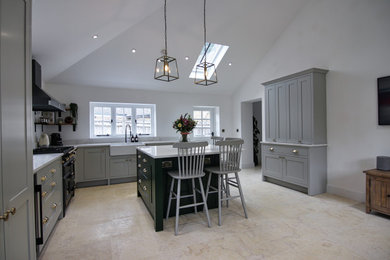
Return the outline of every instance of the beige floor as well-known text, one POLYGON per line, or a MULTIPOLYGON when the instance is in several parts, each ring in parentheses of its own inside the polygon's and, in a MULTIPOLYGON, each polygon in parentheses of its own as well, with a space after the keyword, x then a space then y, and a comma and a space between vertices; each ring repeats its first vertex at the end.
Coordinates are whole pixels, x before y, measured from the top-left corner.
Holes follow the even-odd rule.
POLYGON ((223 208, 223 226, 217 226, 217 209, 211 210, 212 228, 207 227, 204 213, 190 214, 180 217, 179 236, 173 236, 174 217, 164 223, 165 229, 161 232, 154 232, 152 219, 142 202, 136 195, 136 183, 79 189, 67 212, 67 216, 59 222, 41 259, 256 259, 390 259, 390 218, 382 215, 369 215, 365 213, 363 204, 328 194, 311 197, 301 193, 261 181, 259 168, 242 171, 241 179, 247 204, 249 219, 245 219, 239 200, 232 202, 229 208, 223 208))

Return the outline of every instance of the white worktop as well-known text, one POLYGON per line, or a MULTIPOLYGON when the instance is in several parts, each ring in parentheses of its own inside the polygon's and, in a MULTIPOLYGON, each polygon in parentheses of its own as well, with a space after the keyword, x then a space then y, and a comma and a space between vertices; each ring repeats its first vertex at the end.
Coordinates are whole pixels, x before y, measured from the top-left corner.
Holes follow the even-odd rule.
POLYGON ((276 142, 262 141, 261 144, 272 145, 283 145, 288 146, 305 147, 309 147, 307 148, 314 147, 325 147, 328 145, 326 144, 305 144, 289 143, 282 143, 276 142))
POLYGON ((54 153, 52 154, 41 154, 33 155, 33 173, 35 173, 46 166, 58 159, 62 157, 63 153, 54 153))
MULTIPOLYGON (((136 149, 146 154, 155 159, 162 158, 164 158, 177 157, 178 153, 178 152, 177 148, 173 148, 172 145, 165 145, 161 146, 149 146, 139 147, 136 149)), ((219 154, 219 150, 218 146, 210 145, 206 147, 205 154, 208 155, 215 154, 219 154)))

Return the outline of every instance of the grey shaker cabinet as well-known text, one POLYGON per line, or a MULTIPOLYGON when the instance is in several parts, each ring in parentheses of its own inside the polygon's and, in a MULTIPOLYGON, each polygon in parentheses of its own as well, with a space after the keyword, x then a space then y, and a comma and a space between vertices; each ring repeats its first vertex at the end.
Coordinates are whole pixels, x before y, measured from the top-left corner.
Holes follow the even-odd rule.
POLYGON ((279 79, 264 83, 265 91, 266 141, 272 142, 314 144, 321 144, 326 143, 326 85, 325 80, 326 70, 318 69, 311 69, 279 79))
POLYGON ((266 141, 262 143, 262 152, 263 174, 264 179, 275 183, 306 192, 310 195, 318 194, 326 191, 326 96, 326 83, 325 78, 327 70, 314 68, 264 83, 265 89, 265 136, 266 141))
POLYGON ((132 177, 136 177, 137 174, 136 169, 136 155, 128 155, 124 156, 114 156, 110 157, 110 178, 121 178, 132 177))
POLYGON ((101 146, 99 147, 92 147, 78 148, 77 154, 76 165, 76 179, 77 187, 90 186, 97 185, 108 184, 109 160, 109 153, 108 146, 101 146))

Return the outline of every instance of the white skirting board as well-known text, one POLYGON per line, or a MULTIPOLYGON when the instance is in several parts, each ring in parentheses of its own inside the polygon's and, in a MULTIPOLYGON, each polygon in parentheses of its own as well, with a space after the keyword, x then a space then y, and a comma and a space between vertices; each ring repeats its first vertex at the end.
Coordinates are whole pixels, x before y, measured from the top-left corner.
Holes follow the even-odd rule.
POLYGON ((344 197, 360 202, 365 202, 365 193, 358 192, 352 191, 338 187, 327 184, 327 191, 328 193, 338 195, 344 197))

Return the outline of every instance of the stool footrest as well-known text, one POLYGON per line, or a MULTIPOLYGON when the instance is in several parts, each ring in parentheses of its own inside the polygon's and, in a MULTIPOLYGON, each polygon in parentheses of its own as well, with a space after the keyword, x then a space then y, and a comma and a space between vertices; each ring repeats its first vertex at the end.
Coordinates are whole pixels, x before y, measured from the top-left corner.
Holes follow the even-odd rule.
POLYGON ((202 203, 197 203, 181 206, 178 208, 180 209, 192 207, 203 205, 204 205, 204 202, 200 202, 202 203))

